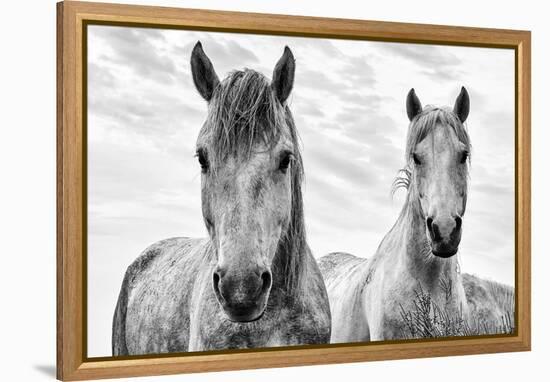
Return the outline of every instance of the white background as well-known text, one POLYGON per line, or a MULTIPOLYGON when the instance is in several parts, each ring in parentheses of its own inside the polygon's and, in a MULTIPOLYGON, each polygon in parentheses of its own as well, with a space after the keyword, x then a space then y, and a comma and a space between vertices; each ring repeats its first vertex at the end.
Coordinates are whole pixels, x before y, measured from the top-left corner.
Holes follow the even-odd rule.
MULTIPOLYGON (((0 379, 5 380, 51 380, 54 375, 55 353, 55 1, 27 1, 4 4, 0 38, 2 53, 0 60, 0 172, 2 181, 0 189, 0 238, 2 242, 2 265, 0 269, 0 325, 2 335, 0 379)), ((447 10, 441 1, 392 1, 371 3, 341 0, 337 2, 301 1, 147 1, 134 3, 277 13, 504 28, 529 29, 533 31, 533 347, 532 353, 491 355, 324 366, 208 374, 158 378, 164 380, 211 381, 222 379, 226 381, 300 379, 319 380, 350 379, 393 379, 462 381, 489 378, 493 380, 542 379, 543 366, 550 351, 549 341, 547 292, 550 288, 547 273, 550 269, 545 247, 546 217, 550 207, 545 197, 550 191, 546 178, 549 150, 545 147, 550 141, 543 119, 550 64, 548 49, 550 32, 543 1, 464 1, 447 4, 447 10)))

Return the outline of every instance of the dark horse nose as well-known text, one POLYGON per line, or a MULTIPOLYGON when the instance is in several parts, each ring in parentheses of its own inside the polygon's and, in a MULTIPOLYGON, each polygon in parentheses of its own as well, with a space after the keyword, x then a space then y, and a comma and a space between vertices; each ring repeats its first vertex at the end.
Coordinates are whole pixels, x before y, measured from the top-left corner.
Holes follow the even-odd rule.
POLYGON ((230 319, 234 321, 250 321, 258 318, 263 312, 272 283, 272 278, 271 273, 268 269, 238 270, 234 272, 227 269, 218 267, 213 273, 213 287, 217 298, 230 319))
MULTIPOLYGON (((434 243, 441 243, 444 239, 439 226, 432 217, 427 217, 426 222, 427 228, 431 238, 434 243)), ((459 215, 454 218, 454 227, 446 230, 451 232, 446 239, 449 240, 454 240, 454 239, 460 231, 462 223, 462 219, 459 215)))

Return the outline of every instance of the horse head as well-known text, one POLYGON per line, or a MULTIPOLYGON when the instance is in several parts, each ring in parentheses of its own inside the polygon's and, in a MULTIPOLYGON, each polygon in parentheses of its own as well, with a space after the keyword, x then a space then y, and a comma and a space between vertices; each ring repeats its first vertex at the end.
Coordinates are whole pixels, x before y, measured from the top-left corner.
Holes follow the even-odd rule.
POLYGON ((454 108, 438 108, 429 106, 423 109, 420 101, 413 88, 408 94, 406 104, 410 124, 407 141, 407 165, 410 175, 409 193, 415 196, 409 201, 413 203, 418 202, 420 211, 425 221, 425 230, 432 252, 436 256, 446 258, 456 254, 461 240, 462 222, 466 207, 470 149, 470 140, 464 125, 469 113, 469 93, 463 87, 455 102, 454 108))
POLYGON ((275 67, 271 81, 261 74, 249 69, 232 72, 221 82, 199 41, 192 52, 191 63, 193 79, 198 92, 208 102, 208 115, 197 140, 196 151, 202 174, 201 189, 203 218, 215 252, 216 264, 212 273, 212 285, 217 300, 230 320, 240 322, 254 321, 264 314, 274 281, 274 271, 291 271, 278 268, 276 258, 292 241, 301 219, 301 190, 302 162, 292 115, 286 103, 293 87, 295 63, 292 53, 287 46, 275 67))

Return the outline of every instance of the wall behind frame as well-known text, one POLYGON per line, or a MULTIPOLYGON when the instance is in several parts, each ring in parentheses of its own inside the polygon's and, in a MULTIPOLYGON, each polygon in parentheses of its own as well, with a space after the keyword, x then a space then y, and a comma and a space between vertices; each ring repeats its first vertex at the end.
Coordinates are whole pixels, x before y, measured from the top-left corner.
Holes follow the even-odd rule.
MULTIPOLYGON (((0 232, 1 244, 0 289, 2 293, 2 311, 0 325, 4 332, 0 354, 3 366, 0 374, 1 380, 54 380, 55 370, 55 0, 4 3, 0 37, 2 52, 0 63, 0 232)), ((547 217, 550 213, 550 205, 545 195, 550 195, 550 182, 547 177, 550 152, 545 146, 550 140, 545 111, 549 81, 550 55, 547 46, 550 36, 550 26, 545 18, 544 3, 532 0, 519 2, 487 0, 483 2, 468 0, 443 5, 439 0, 415 1, 359 2, 351 0, 342 0, 334 2, 275 0, 261 2, 249 0, 219 1, 146 1, 132 0, 136 4, 348 18, 533 30, 532 135, 532 198, 533 202, 532 271, 533 307, 532 311, 533 349, 531 353, 504 354, 265 370, 217 373, 138 379, 142 381, 162 380, 167 381, 223 381, 338 380, 392 380, 453 381, 478 380, 489 377, 499 381, 513 381, 538 374, 550 349, 549 307, 544 292, 550 289, 550 264, 546 248, 547 217)))

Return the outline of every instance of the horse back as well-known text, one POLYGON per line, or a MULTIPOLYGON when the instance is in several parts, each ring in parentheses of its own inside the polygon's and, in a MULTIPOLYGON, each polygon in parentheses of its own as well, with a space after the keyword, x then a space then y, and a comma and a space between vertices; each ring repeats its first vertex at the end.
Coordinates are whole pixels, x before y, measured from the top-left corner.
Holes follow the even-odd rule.
POLYGON ((343 252, 334 252, 324 256, 319 259, 318 264, 324 280, 327 285, 332 284, 350 272, 357 266, 365 262, 366 259, 357 257, 351 254, 343 252))
POLYGON ((329 254, 319 259, 319 266, 325 282, 330 303, 330 307, 332 320, 331 339, 332 343, 363 341, 369 340, 369 331, 368 326, 364 312, 363 297, 362 297, 364 289, 368 281, 361 270, 366 268, 361 267, 369 262, 364 258, 360 258, 350 254, 338 252, 329 254))
POLYGON ((208 261, 208 245, 206 239, 172 238, 157 242, 150 246, 128 267, 123 280, 113 319, 112 334, 112 349, 113 355, 141 354, 186 351, 188 346, 189 314, 189 304, 196 276, 208 261))

